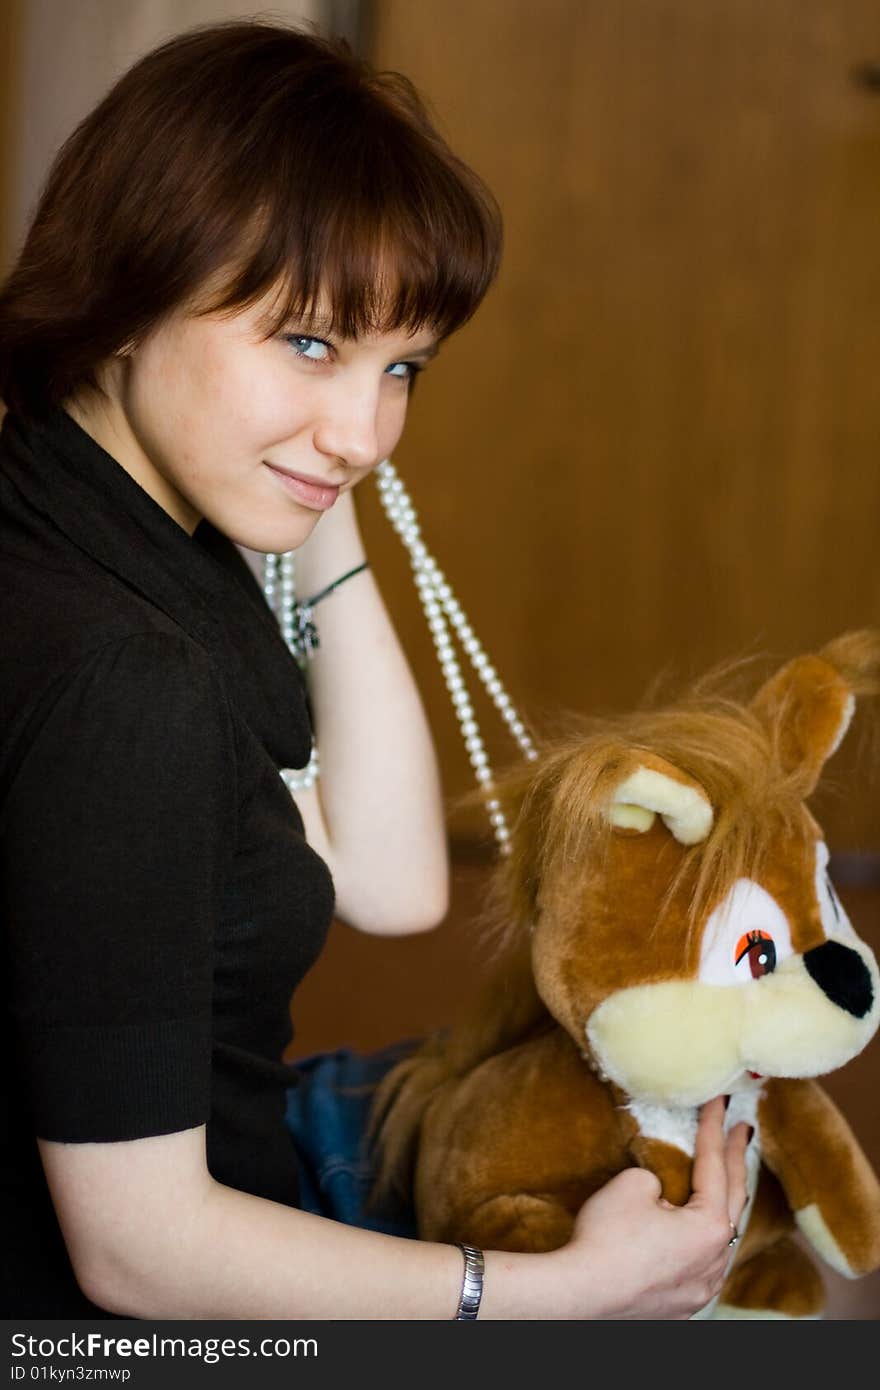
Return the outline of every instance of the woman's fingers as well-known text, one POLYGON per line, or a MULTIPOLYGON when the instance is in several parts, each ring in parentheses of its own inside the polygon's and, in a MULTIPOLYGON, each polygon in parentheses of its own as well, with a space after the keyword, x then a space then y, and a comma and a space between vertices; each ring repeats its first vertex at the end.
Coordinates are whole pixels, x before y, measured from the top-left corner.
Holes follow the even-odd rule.
POLYGON ((697 1131, 692 1182, 693 1193, 689 1205, 698 1206, 722 1219, 728 1233, 738 1231, 747 1196, 745 1155, 752 1129, 747 1123, 737 1123, 726 1137, 723 1132, 725 1104, 724 1097, 717 1097, 701 1108, 697 1131))
POLYGON ((725 1149, 725 1157, 727 1180, 727 1195, 729 1219, 737 1229, 747 1198, 746 1171, 745 1155, 752 1132, 751 1126, 743 1122, 734 1126, 727 1138, 725 1149))
POLYGON ((692 1196, 689 1203, 726 1211, 728 1203, 728 1170, 723 1125, 725 1110, 724 1098, 720 1095, 701 1107, 697 1129, 692 1177, 692 1196))

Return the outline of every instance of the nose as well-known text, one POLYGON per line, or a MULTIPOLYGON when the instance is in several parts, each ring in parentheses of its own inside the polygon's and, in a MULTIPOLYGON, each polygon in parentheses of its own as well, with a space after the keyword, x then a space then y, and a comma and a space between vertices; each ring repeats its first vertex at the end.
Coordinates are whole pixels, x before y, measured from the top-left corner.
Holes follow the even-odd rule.
POLYGON ((857 1018, 863 1018, 870 1010, 873 1003, 873 989, 870 974, 861 956, 854 950, 832 939, 806 952, 803 959, 809 974, 832 1002, 857 1018))
POLYGON ((314 431, 314 441, 316 450, 353 468, 370 467, 379 460, 378 424, 379 398, 377 392, 367 385, 356 390, 339 391, 327 402, 314 431))

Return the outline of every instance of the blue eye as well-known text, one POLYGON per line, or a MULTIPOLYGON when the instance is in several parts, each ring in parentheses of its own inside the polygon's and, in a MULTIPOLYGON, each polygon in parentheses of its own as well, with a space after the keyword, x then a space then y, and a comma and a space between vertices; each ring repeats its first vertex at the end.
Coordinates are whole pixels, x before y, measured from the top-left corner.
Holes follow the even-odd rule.
POLYGON ((291 345, 298 356, 310 361, 319 362, 328 361, 330 354, 330 345, 321 339, 304 335, 286 335, 285 340, 291 345))
POLYGON ((421 366, 411 362, 398 362, 390 365, 386 370, 386 374, 393 376, 398 379, 412 381, 418 373, 422 370, 421 366))

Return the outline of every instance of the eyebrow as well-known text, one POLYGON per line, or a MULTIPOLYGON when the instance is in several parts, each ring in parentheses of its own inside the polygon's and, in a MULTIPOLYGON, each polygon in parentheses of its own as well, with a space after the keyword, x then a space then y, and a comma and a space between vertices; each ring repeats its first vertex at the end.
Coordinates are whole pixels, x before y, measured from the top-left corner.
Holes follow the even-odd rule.
POLYGON ((435 342, 426 347, 410 353, 405 354, 407 359, 420 359, 424 361, 429 361, 437 357, 440 350, 440 342, 435 342))

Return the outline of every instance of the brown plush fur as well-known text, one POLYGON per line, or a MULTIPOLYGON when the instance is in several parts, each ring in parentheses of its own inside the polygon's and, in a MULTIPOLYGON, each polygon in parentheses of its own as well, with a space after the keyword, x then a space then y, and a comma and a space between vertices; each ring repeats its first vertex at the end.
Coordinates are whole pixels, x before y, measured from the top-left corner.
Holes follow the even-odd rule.
POLYGON ((435 1039, 389 1074, 373 1112, 383 1160, 379 1192, 414 1193, 421 1235, 520 1250, 549 1249, 566 1241, 579 1206, 615 1173, 636 1163, 656 1171, 669 1201, 685 1202, 691 1185, 689 1144, 662 1126, 684 1124, 700 1102, 723 1088, 754 1113, 765 1163, 745 1238, 718 1308, 718 1316, 815 1316, 821 1302, 815 1269, 790 1238, 792 1210, 821 1255, 852 1275, 880 1265, 880 1187, 847 1125, 814 1081, 769 1078, 819 1075, 861 1050, 877 1026, 879 1002, 839 1009, 832 985, 814 980, 839 959, 876 995, 877 966, 865 945, 835 926, 817 888, 817 826, 804 804, 843 729, 852 697, 878 690, 880 635, 856 632, 784 667, 747 704, 702 687, 672 707, 589 724, 496 787, 513 823, 511 854, 497 869, 496 896, 506 921, 495 969, 474 1012, 448 1036, 435 1039), (680 844, 659 814, 644 830, 612 825, 613 797, 640 767, 660 777, 673 798, 682 786, 701 792, 715 812, 711 830, 695 845, 680 844), (751 954, 735 967, 719 908, 746 880, 765 896, 781 956, 775 972, 749 978, 751 954), (713 935, 720 935, 721 982, 706 972, 713 935))

